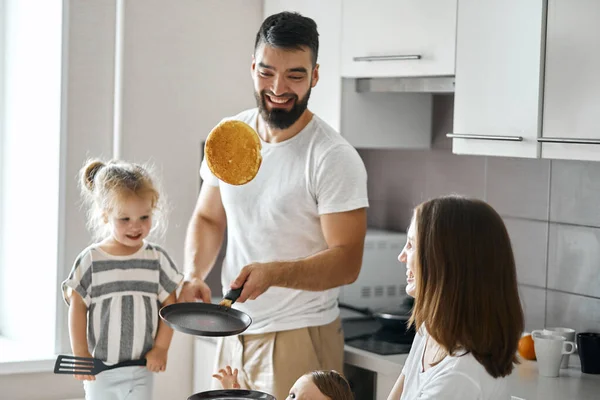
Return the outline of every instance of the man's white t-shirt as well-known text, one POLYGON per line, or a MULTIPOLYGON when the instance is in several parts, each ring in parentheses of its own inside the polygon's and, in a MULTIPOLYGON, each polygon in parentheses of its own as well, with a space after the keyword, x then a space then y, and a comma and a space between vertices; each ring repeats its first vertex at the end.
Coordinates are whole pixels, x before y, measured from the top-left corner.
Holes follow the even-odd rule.
MULTIPOLYGON (((222 283, 224 294, 244 266, 254 262, 286 261, 305 258, 327 249, 319 218, 324 214, 342 212, 368 207, 366 168, 357 151, 337 132, 315 114, 305 128, 292 138, 278 143, 266 143, 261 138, 262 152, 262 162, 256 177, 247 184, 236 186, 222 182, 212 174, 204 159, 200 172, 205 185, 218 186, 227 217, 227 248, 222 271, 222 283)), ((337 288, 324 291, 304 291, 278 287, 271 287, 258 298, 234 306, 250 315, 253 321, 246 333, 253 334, 280 331, 327 324, 335 320, 339 314, 337 302, 339 292, 337 288)), ((254 108, 227 119, 241 120, 257 130, 258 109, 254 108)))
POLYGON ((493 378, 475 358, 472 354, 468 354, 445 357, 438 365, 428 368, 424 373, 422 362, 428 335, 423 327, 416 335, 408 357, 402 371, 405 377, 404 386, 401 400, 423 400, 427 399, 468 400, 511 400, 508 391, 508 382, 506 378, 493 378))

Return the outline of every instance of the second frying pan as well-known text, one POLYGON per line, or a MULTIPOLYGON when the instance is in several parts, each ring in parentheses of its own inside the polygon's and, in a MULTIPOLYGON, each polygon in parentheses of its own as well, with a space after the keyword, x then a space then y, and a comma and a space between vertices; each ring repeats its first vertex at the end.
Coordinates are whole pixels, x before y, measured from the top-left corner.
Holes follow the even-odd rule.
POLYGON ((159 312, 160 317, 173 329, 188 334, 199 336, 208 336, 217 337, 235 335, 243 332, 250 326, 252 319, 245 313, 222 304, 232 304, 241 294, 242 288, 230 291, 224 298, 224 301, 219 304, 215 304, 196 302, 177 303, 168 305, 162 308, 159 312))
POLYGON ((276 400, 274 396, 263 392, 251 390, 246 390, 234 389, 232 390, 215 390, 197 393, 189 397, 187 400, 229 400, 246 399, 269 400, 276 400))

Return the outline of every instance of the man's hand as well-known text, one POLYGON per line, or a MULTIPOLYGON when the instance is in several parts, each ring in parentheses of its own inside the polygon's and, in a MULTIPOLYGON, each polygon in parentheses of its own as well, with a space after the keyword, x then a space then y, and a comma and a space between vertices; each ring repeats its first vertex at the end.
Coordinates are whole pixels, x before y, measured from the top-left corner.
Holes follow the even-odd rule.
POLYGON ((255 263, 247 265, 243 268, 238 276, 231 285, 231 289, 237 289, 243 286, 242 294, 235 302, 243 303, 247 300, 253 300, 264 293, 268 288, 272 286, 275 279, 275 266, 271 263, 255 263))
POLYGON ((225 368, 218 370, 220 371, 212 376, 219 380, 221 384, 224 389, 241 389, 238 380, 238 369, 232 370, 230 366, 226 366, 225 368))
POLYGON ((205 303, 211 303, 211 291, 207 284, 203 280, 199 278, 193 278, 184 283, 178 298, 176 302, 194 302, 200 300, 205 303))

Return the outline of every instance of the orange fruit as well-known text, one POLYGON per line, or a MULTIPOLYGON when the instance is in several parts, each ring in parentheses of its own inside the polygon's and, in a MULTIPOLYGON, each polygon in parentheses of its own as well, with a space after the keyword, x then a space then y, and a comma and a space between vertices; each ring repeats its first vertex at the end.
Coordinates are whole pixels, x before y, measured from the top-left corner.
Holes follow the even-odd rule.
POLYGON ((531 335, 523 335, 519 341, 518 346, 518 351, 521 356, 525 359, 530 360, 536 360, 535 348, 534 347, 534 342, 531 335))

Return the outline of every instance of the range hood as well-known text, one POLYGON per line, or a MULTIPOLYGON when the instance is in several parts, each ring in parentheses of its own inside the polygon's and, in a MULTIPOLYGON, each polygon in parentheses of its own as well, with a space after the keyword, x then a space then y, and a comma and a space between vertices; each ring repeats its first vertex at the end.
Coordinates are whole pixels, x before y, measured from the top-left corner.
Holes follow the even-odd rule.
POLYGON ((454 93, 454 88, 455 76, 431 76, 429 77, 403 77, 381 78, 358 78, 355 80, 356 92, 363 93, 371 92, 372 93, 428 93, 435 94, 454 93))

